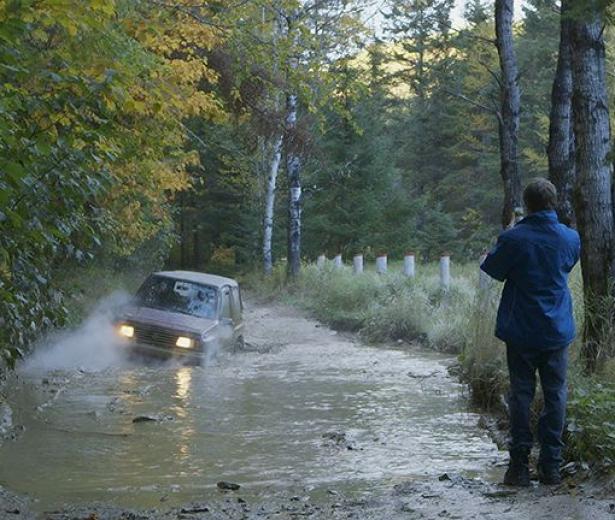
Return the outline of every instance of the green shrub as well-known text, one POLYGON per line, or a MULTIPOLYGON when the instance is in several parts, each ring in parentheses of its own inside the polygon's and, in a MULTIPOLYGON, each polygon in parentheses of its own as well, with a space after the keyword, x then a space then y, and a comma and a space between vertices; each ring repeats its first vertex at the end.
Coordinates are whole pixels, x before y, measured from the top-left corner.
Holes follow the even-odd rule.
POLYGON ((577 375, 571 380, 571 389, 568 409, 567 442, 570 457, 577 460, 597 462, 604 468, 613 469, 615 462, 615 383, 600 376, 587 378, 577 375))

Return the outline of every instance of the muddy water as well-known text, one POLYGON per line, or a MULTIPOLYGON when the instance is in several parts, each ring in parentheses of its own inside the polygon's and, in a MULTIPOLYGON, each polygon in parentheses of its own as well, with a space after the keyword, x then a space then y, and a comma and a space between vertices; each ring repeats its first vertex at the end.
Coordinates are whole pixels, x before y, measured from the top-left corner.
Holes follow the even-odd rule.
POLYGON ((484 473, 498 457, 497 449, 477 426, 477 416, 467 412, 460 388, 445 372, 450 358, 419 350, 366 346, 332 332, 283 308, 258 308, 248 312, 248 342, 264 351, 221 356, 217 363, 209 367, 153 366, 124 365, 97 372, 85 372, 72 369, 50 372, 23 372, 10 390, 15 423, 26 427, 15 441, 8 441, 0 449, 0 485, 38 498, 37 508, 48 509, 71 503, 102 501, 125 507, 161 507, 220 495, 215 483, 222 480, 240 483, 245 493, 261 496, 299 488, 313 492, 370 493, 405 479, 432 477, 451 470, 471 476, 484 473), (158 421, 132 422, 139 416, 148 416, 158 421))

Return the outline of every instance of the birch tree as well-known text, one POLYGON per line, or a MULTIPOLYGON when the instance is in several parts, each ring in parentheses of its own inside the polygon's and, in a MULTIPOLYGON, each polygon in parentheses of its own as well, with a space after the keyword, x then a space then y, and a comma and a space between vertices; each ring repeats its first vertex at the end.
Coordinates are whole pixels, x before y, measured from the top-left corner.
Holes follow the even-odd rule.
MULTIPOLYGON (((265 204, 263 224, 263 264, 264 274, 268 276, 272 274, 273 270, 273 235, 276 189, 278 175, 282 158, 284 139, 284 130, 282 126, 278 121, 274 121, 274 130, 272 140, 273 143, 271 151, 270 163, 265 193, 265 204)), ((274 77, 277 76, 280 67, 279 58, 278 42, 282 29, 282 21, 279 15, 274 18, 273 41, 273 53, 274 57, 272 65, 274 77)), ((279 105, 280 93, 276 91, 270 94, 274 99, 274 114, 280 114, 279 105)))
POLYGON ((328 72, 331 62, 356 48, 357 38, 360 34, 361 25, 357 18, 361 10, 361 3, 344 0, 304 0, 291 2, 283 9, 278 9, 286 23, 286 37, 289 51, 285 62, 288 88, 286 94, 285 139, 286 168, 288 187, 288 210, 287 247, 288 277, 293 278, 299 274, 301 265, 302 211, 302 185, 301 174, 303 163, 303 158, 300 152, 300 140, 298 131, 299 111, 302 103, 307 108, 314 111, 319 107, 330 102, 329 97, 334 91, 335 77, 328 72), (300 99, 301 92, 306 94, 300 99))
POLYGON ((274 220, 275 198, 278 174, 282 158, 283 144, 283 135, 280 133, 275 136, 271 156, 266 186, 265 199, 265 205, 263 223, 263 267, 265 275, 271 275, 273 271, 273 256, 272 249, 274 220))
MULTIPOLYGON (((284 142, 288 188, 287 254, 287 272, 289 277, 295 277, 300 273, 301 259, 302 196, 301 173, 302 162, 298 149, 297 130, 298 108, 298 96, 296 90, 297 86, 290 82, 286 95, 286 109, 284 142)), ((290 45, 290 51, 285 64, 287 78, 291 78, 296 75, 299 65, 300 43, 299 24, 302 17, 301 9, 294 8, 282 13, 286 24, 286 36, 290 45)))
MULTIPOLYGON (((335 80, 327 69, 334 57, 356 50, 355 40, 359 33, 358 15, 360 11, 353 2, 338 0, 255 0, 234 11, 234 33, 238 54, 247 56, 252 62, 249 66, 265 70, 261 78, 267 93, 259 102, 265 106, 252 107, 254 117, 266 120, 267 135, 263 136, 269 144, 270 155, 264 191, 262 242, 263 269, 266 275, 272 272, 274 260, 274 239, 276 192, 281 166, 285 168, 288 188, 287 205, 288 220, 287 245, 288 275, 292 278, 299 273, 301 260, 302 198, 301 174, 304 161, 305 137, 300 128, 303 112, 318 115, 319 109, 328 102, 335 80), (253 31, 254 20, 259 19, 261 30, 253 31), (342 51, 339 44, 343 42, 348 47, 342 51)), ((243 76, 250 76, 253 70, 247 69, 243 76)))

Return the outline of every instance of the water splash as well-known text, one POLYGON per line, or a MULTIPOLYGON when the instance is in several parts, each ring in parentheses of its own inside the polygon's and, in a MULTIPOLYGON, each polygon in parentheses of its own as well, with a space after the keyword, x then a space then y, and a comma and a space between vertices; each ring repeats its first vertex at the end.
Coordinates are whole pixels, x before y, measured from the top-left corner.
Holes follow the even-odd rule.
POLYGON ((96 307, 80 326, 73 330, 53 333, 40 342, 35 349, 34 354, 27 359, 20 370, 26 372, 42 372, 58 370, 72 370, 79 369, 96 372, 124 363, 126 359, 122 346, 116 334, 113 323, 113 319, 116 312, 129 301, 130 296, 124 292, 114 292, 100 301, 96 307))

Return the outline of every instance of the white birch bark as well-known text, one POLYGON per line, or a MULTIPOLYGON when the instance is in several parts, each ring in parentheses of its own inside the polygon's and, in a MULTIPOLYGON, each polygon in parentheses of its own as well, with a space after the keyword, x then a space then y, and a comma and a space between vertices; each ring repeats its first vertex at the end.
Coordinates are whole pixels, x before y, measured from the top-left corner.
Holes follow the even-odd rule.
POLYGON ((286 126, 287 146, 286 151, 287 157, 286 164, 289 189, 288 214, 288 276, 293 277, 298 275, 300 271, 301 237, 301 216, 302 210, 301 206, 302 192, 300 175, 301 165, 301 161, 298 154, 294 149, 294 138, 296 131, 298 103, 297 96, 293 93, 287 94, 287 111, 286 126))
POLYGON ((275 138, 266 189, 265 200, 265 211, 263 223, 263 260, 264 274, 269 275, 273 272, 272 240, 273 234, 276 186, 280 163, 282 158, 283 136, 280 135, 275 138))

